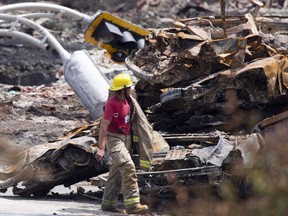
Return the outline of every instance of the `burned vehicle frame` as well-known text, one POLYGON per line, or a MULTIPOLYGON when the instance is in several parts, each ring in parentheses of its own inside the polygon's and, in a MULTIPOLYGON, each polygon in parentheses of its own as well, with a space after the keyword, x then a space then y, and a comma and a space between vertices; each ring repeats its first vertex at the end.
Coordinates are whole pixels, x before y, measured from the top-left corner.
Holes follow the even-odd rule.
MULTIPOLYGON (((76 135, 72 134, 61 139, 53 142, 29 148, 18 154, 16 161, 12 160, 4 170, 0 174, 1 181, 0 188, 1 192, 6 192, 8 188, 13 187, 13 193, 16 195, 27 196, 31 195, 40 196, 44 196, 53 188, 58 185, 63 185, 67 187, 80 181, 85 180, 103 173, 107 172, 108 168, 104 161, 99 162, 95 160, 93 152, 95 151, 95 148, 89 144, 95 143, 95 138, 86 136, 81 137, 78 133, 76 135)), ((93 127, 93 124, 89 127, 93 127)), ((86 129, 87 127, 82 127, 86 129)))
MULTIPOLYGON (((98 136, 99 126, 99 120, 92 124, 77 128, 69 132, 67 136, 59 140, 25 150, 19 154, 19 160, 14 162, 1 173, 0 191, 5 193, 12 186, 14 195, 27 196, 31 195, 38 196, 44 196, 57 185, 63 185, 66 187, 78 182, 97 178, 108 171, 109 165, 109 158, 107 155, 101 162, 95 159, 94 154, 97 149, 95 143, 98 136)), ((165 137, 167 141, 172 147, 167 151, 167 145, 164 144, 159 151, 154 151, 153 165, 149 171, 137 171, 138 180, 140 188, 142 194, 159 195, 169 192, 173 192, 175 187, 180 184, 184 185, 188 188, 199 187, 199 185, 209 187, 219 185, 223 179, 228 176, 233 163, 242 163, 243 158, 237 146, 242 144, 235 144, 235 139, 239 142, 247 137, 232 137, 230 136, 225 139, 223 134, 216 132, 205 136, 195 134, 184 138, 187 141, 183 142, 183 137, 174 135, 165 137)), ((137 153, 134 148, 133 159, 137 165, 137 153)), ((103 184, 97 185, 100 187, 105 186, 105 179, 103 184)))

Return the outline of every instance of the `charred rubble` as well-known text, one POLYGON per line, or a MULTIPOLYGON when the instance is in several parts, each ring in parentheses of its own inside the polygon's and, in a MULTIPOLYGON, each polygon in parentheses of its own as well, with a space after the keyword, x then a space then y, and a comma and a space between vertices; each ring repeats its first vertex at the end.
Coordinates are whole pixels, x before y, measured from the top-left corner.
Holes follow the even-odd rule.
MULTIPOLYGON (((243 16, 215 17, 200 17, 178 20, 173 28, 149 29, 150 33, 147 37, 145 47, 126 58, 126 65, 138 79, 135 88, 137 99, 155 130, 161 133, 163 139, 156 139, 153 165, 149 171, 137 173, 142 194, 160 194, 166 191, 174 191, 177 186, 197 188, 201 185, 218 186, 226 178, 233 178, 233 165, 242 165, 246 168, 254 165, 254 159, 264 144, 273 145, 272 133, 276 130, 281 138, 288 133, 284 130, 278 130, 277 125, 283 128, 287 120, 287 71, 287 19, 278 17, 258 17, 249 13, 243 16)), ((53 186, 61 184, 68 186, 76 182, 94 177, 100 179, 105 186, 105 180, 98 175, 107 172, 107 161, 97 162, 93 156, 97 136, 98 122, 71 131, 66 137, 39 147, 34 152, 29 149, 23 153, 17 164, 1 173, 0 191, 4 192, 10 187, 14 187, 14 193, 18 195, 46 195, 53 186), (22 181, 22 187, 17 186, 22 181), (78 176, 77 180, 71 177, 78 176)), ((137 162, 137 151, 132 155, 137 162)), ((240 181, 245 178, 247 176, 239 176, 240 181)), ((237 185, 239 191, 243 182, 237 185)), ((278 141, 284 143, 286 139, 282 139, 278 141)), ((241 193, 248 192, 241 189, 241 193)))
POLYGON ((254 19, 250 13, 244 16, 226 17, 225 23, 226 31, 223 27, 223 19, 219 17, 202 17, 180 20, 175 23, 175 28, 152 29, 147 39, 147 45, 125 61, 127 65, 140 80, 135 87, 139 102, 156 130, 171 133, 197 133, 218 130, 235 133, 249 133, 254 125, 263 119, 284 111, 287 103, 287 85, 286 80, 287 62, 286 43, 287 19, 258 17, 254 19), (272 34, 274 39, 269 40, 272 34))

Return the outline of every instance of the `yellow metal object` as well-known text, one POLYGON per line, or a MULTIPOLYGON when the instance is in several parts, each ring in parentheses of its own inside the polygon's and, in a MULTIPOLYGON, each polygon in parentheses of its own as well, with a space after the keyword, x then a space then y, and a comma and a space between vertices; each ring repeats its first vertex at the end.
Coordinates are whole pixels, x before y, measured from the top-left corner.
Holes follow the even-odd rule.
POLYGON ((111 91, 117 91, 122 89, 126 87, 130 87, 132 86, 132 82, 131 77, 127 74, 119 74, 117 75, 113 78, 111 87, 110 88, 111 91))
POLYGON ((111 14, 107 12, 102 12, 97 16, 89 26, 85 32, 84 37, 87 42, 103 49, 107 50, 113 57, 113 53, 117 53, 129 54, 132 50, 131 46, 126 45, 129 44, 125 40, 127 37, 135 39, 136 45, 140 39, 144 39, 147 34, 148 36, 149 31, 111 14))

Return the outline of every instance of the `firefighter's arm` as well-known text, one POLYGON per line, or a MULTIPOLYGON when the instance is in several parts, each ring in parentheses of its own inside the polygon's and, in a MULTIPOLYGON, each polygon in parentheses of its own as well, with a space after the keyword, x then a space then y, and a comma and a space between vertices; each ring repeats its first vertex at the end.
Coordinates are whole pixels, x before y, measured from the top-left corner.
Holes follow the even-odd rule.
POLYGON ((102 119, 100 128, 99 133, 98 150, 95 155, 95 157, 98 161, 102 159, 105 153, 106 140, 107 130, 108 127, 110 123, 110 121, 106 119, 102 119))

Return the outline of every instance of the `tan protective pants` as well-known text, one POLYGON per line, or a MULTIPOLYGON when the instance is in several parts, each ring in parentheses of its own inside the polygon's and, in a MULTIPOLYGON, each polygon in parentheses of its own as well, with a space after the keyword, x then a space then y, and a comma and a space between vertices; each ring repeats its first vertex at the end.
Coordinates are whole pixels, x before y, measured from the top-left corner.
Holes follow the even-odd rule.
POLYGON ((128 208, 137 204, 140 203, 140 198, 138 185, 135 166, 131 156, 131 135, 124 135, 120 134, 108 133, 107 138, 107 144, 106 144, 109 155, 111 158, 111 166, 109 169, 109 173, 108 180, 106 184, 102 201, 102 205, 112 206, 116 206, 119 193, 121 190, 124 198, 124 204, 126 208, 128 208))

